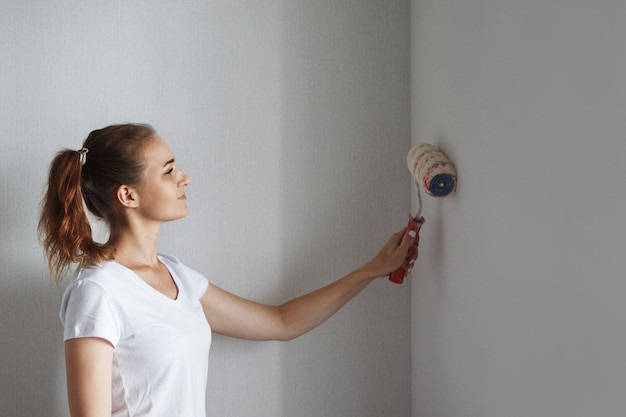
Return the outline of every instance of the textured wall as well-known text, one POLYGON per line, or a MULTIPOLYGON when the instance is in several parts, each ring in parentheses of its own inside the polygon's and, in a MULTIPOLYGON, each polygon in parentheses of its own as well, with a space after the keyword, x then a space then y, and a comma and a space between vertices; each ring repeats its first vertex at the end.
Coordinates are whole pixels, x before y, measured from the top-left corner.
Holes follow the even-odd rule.
MULTIPOLYGON (((182 168, 193 178, 188 190, 189 218, 164 227, 160 250, 175 254, 227 290, 273 304, 323 285, 371 258, 392 231, 404 224, 409 202, 407 191, 410 183, 402 162, 409 142, 409 1, 156 1, 111 2, 79 1, 44 2, 29 0, 3 3, 0 18, 0 143, 0 257, 2 268, 0 284, 0 416, 66 416, 61 328, 57 318, 60 290, 48 283, 45 264, 35 234, 39 202, 49 160, 60 147, 78 148, 89 131, 113 122, 140 121, 152 123, 171 146, 182 168)), ((219 416, 398 416, 410 414, 409 284, 399 287, 382 281, 374 284, 323 327, 291 343, 252 343, 215 337, 210 363, 209 410, 219 416)))
POLYGON ((412 140, 431 140, 442 146, 456 163, 459 173, 458 194, 446 202, 428 201, 421 256, 413 283, 413 417, 618 416, 626 409, 625 385, 626 319, 625 243, 626 224, 624 220, 626 164, 626 56, 624 52, 626 3, 617 1, 574 1, 418 0, 412 2, 412 140))

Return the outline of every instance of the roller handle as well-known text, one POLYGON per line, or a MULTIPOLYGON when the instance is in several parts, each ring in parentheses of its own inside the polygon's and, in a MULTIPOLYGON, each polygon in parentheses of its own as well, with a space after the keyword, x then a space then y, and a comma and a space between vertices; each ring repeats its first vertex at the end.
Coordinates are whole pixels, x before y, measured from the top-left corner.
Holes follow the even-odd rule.
POLYGON ((413 267, 414 259, 419 243, 419 233, 421 227, 424 222, 424 218, 417 219, 409 214, 409 221, 407 227, 408 230, 413 230, 417 233, 413 243, 409 249, 402 265, 396 270, 389 275, 389 280, 394 283, 398 284, 402 284, 405 278, 411 271, 413 267))

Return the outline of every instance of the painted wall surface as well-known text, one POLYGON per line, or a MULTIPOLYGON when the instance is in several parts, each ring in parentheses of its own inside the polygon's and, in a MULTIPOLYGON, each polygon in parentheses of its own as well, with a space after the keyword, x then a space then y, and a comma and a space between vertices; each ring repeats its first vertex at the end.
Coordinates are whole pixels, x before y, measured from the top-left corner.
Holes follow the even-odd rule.
MULTIPOLYGON (((181 167, 193 178, 188 190, 190 217, 164 227, 159 249, 174 254, 227 290, 265 303, 278 303, 328 283, 371 259, 392 231, 402 228, 409 205, 409 180, 403 162, 409 142, 409 1, 366 0, 334 1, 107 1, 1 1, 0 43, 0 265, 0 416, 67 416, 61 327, 57 317, 61 291, 48 282, 46 267, 36 236, 38 206, 50 159, 60 147, 79 148, 90 130, 125 121, 150 122, 170 144, 181 167)), ((401 416, 410 414, 410 285, 396 286, 381 279, 318 330, 290 343, 254 343, 215 337, 211 353, 208 395, 210 416, 401 416)))
POLYGON ((420 258, 413 279, 412 339, 413 375, 413 417, 619 416, 626 410, 626 307, 625 252, 626 106, 626 2, 605 0, 590 1, 413 0, 412 5, 412 141, 433 141, 443 148, 459 169, 458 193, 446 201, 427 200, 420 258))

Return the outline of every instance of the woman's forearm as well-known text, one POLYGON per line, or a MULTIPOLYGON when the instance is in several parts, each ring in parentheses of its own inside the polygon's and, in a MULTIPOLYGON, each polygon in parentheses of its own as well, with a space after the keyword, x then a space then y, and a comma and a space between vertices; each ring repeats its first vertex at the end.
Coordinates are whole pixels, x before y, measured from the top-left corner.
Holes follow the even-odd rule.
POLYGON ((289 301, 277 307, 284 324, 284 336, 281 340, 291 340, 313 329, 321 324, 334 314, 349 301, 358 294, 371 282, 377 277, 372 270, 365 266, 332 283, 317 290, 289 301))

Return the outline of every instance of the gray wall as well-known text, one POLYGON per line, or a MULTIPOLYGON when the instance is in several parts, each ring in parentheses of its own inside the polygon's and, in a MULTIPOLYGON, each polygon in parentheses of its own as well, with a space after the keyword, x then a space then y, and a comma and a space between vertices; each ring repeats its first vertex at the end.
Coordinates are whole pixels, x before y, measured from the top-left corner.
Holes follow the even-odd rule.
POLYGON ((619 416, 626 411, 626 337, 625 222, 626 129, 626 3, 622 1, 547 0, 543 1, 460 0, 416 0, 412 2, 412 139, 437 142, 455 162, 460 173, 458 193, 447 201, 428 201, 421 256, 413 280, 413 417, 619 416))
MULTIPOLYGON (((402 163, 409 143, 409 1, 401 1, 149 1, 29 1, 2 1, 0 17, 0 171, 0 264, 0 416, 67 416, 61 332, 57 314, 61 291, 48 282, 45 263, 35 233, 39 202, 49 161, 60 147, 79 148, 88 131, 112 123, 137 120, 152 123, 170 144, 180 164, 194 181, 188 188, 189 218, 164 227, 160 250, 174 254, 227 290, 268 303, 276 303, 323 285, 371 258, 392 231, 402 226, 409 207, 409 181, 402 163)), ((213 416, 401 416, 410 414, 410 286, 396 286, 380 280, 324 326, 291 343, 252 343, 216 337, 211 353, 208 403, 213 416)))

